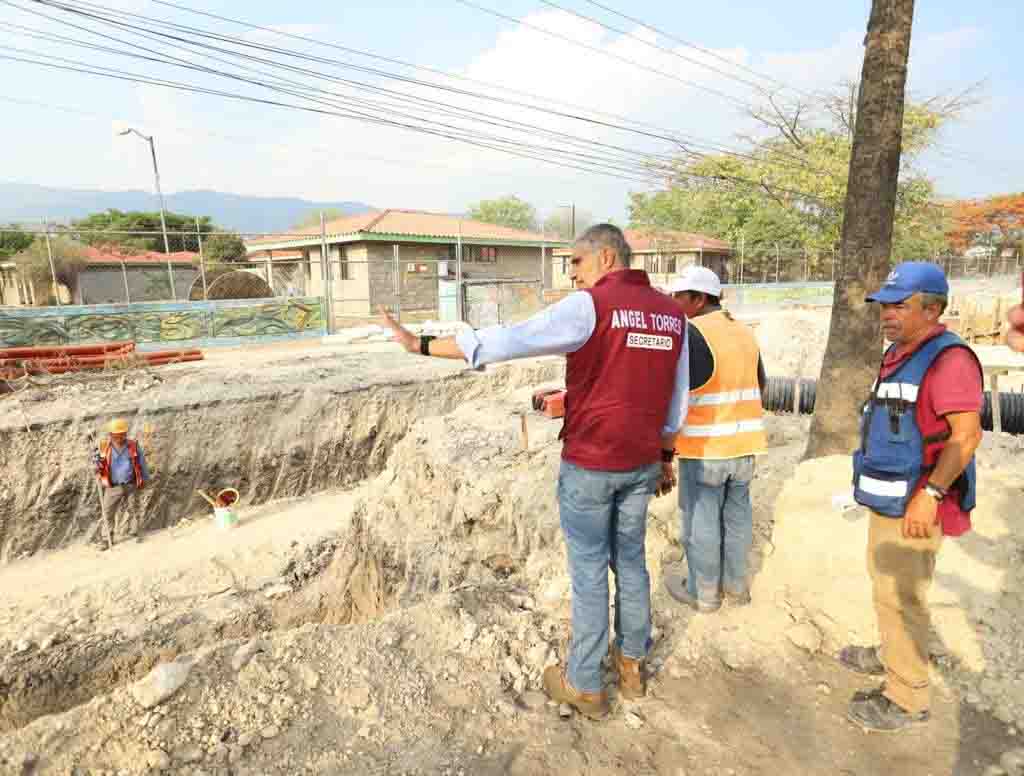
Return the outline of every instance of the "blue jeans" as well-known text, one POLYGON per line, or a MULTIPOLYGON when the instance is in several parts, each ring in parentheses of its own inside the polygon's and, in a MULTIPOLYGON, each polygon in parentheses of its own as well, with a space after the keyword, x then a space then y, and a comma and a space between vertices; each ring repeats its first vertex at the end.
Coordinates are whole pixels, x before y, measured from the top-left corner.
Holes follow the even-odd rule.
POLYGON ((657 463, 626 472, 613 472, 584 469, 562 460, 557 489, 562 530, 565 538, 572 589, 572 632, 567 673, 568 682, 578 691, 592 693, 602 691, 601 662, 609 649, 609 567, 616 577, 615 610, 615 643, 626 657, 644 659, 650 647, 651 622, 650 581, 646 565, 645 544, 648 505, 660 478, 661 468, 657 463))
POLYGON ((755 469, 755 456, 721 460, 699 459, 679 459, 679 501, 681 513, 681 541, 685 550, 688 569, 687 592, 701 603, 716 605, 720 603, 722 591, 739 596, 747 592, 747 559, 752 543, 752 507, 750 497, 750 485, 755 469))

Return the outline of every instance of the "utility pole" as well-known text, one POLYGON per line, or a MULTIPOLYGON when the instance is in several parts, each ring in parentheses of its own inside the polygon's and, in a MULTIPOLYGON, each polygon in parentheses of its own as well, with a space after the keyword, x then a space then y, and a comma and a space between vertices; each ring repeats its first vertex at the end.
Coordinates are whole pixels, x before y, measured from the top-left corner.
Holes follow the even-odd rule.
POLYGON ((45 240, 49 265, 50 267, 53 292, 55 297, 57 306, 61 306, 60 292, 55 269, 50 238, 50 228, 48 219, 44 219, 45 233, 45 240))
POLYGON ((865 301, 865 296, 877 290, 890 272, 892 236, 901 152, 906 80, 915 0, 873 0, 864 43, 865 53, 857 98, 856 116, 841 237, 840 259, 836 278, 829 336, 820 377, 806 458, 848 453, 858 445, 859 406, 869 391, 876 373, 881 345, 881 333, 877 309, 865 301))
POLYGON ((169 257, 170 253, 165 214, 166 208, 161 186, 153 136, 146 135, 133 128, 128 128, 119 133, 122 137, 133 133, 148 142, 150 148, 156 188, 160 204, 160 215, 164 246, 167 257, 167 267, 170 283, 172 301, 176 301, 176 294, 172 264, 169 257))

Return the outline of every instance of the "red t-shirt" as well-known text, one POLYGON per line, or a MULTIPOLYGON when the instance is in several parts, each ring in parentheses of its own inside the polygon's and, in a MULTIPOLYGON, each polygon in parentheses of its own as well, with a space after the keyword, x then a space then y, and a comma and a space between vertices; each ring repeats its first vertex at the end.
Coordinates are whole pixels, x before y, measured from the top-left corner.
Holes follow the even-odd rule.
MULTIPOLYGON (((965 348, 955 347, 944 350, 934 361, 926 373, 920 387, 916 408, 916 419, 922 434, 926 436, 946 430, 949 424, 942 418, 947 414, 961 412, 981 412, 984 400, 982 378, 974 358, 965 348)), ((938 517, 946 535, 959 535, 970 529, 970 515, 960 507, 959 491, 951 489, 948 497, 939 502, 938 517)), ((921 345, 923 341, 909 349, 895 348, 885 355, 880 372, 882 378, 887 377, 921 345)), ((924 341, 945 331, 945 326, 938 324, 924 341)), ((923 487, 928 478, 927 474, 917 483, 917 488, 923 487)))

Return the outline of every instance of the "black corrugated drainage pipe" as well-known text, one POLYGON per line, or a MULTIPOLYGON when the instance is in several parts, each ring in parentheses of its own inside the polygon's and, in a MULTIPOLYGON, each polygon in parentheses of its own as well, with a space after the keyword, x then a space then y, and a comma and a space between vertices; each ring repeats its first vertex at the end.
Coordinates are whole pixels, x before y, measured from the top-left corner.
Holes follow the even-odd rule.
MULTIPOLYGON (((762 396, 762 403, 765 409, 772 412, 794 412, 794 402, 799 381, 799 414, 813 414, 816 394, 816 380, 807 378, 769 377, 766 388, 762 396)), ((1024 392, 1000 392, 1000 403, 1002 428, 1005 433, 1024 434, 1024 392)), ((984 404, 981 421, 983 430, 992 430, 992 409, 990 392, 986 391, 984 395, 984 404)))

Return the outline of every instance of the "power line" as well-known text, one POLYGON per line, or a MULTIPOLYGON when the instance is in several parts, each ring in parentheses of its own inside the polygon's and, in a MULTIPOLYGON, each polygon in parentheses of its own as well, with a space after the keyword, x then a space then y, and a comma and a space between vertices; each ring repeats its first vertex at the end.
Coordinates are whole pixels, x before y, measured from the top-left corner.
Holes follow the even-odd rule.
MULTIPOLYGON (((470 120, 501 126, 510 127, 515 130, 522 131, 528 131, 535 134, 539 132, 543 134, 548 134, 570 142, 577 145, 586 144, 591 145, 595 144, 594 141, 589 141, 585 140, 561 133, 556 133, 519 122, 510 122, 504 119, 500 119, 497 121, 487 121, 474 114, 469 116, 470 120), (510 126, 514 124, 519 126, 510 126)), ((164 54, 162 55, 171 60, 170 64, 222 76, 230 77, 250 83, 282 91, 280 88, 261 82, 246 78, 240 78, 235 74, 231 74, 198 66, 190 61, 164 54)), ((73 39, 62 38, 61 36, 55 36, 62 42, 70 42, 101 50, 141 59, 153 61, 162 61, 152 57, 140 54, 133 51, 128 52, 107 47, 96 47, 95 44, 82 43, 73 39)), ((657 155, 648 154, 605 144, 596 143, 616 152, 636 155, 639 160, 644 162, 645 166, 650 166, 657 155)), ((107 35, 90 29, 71 24, 68 22, 62 22, 78 29, 93 33, 107 40, 114 40, 117 42, 124 43, 124 41, 114 39, 107 35)), ((344 100, 350 108, 353 104, 353 101, 335 93, 319 89, 313 89, 311 90, 319 94, 326 94, 344 100)), ((284 66, 290 69, 324 78, 328 80, 339 80, 313 71, 309 71, 302 68, 293 68, 290 66, 284 66)), ((305 99, 314 99, 304 94, 299 94, 290 89, 283 89, 284 92, 292 96, 299 96, 305 99)), ((306 86, 293 81, 285 81, 284 84, 295 86, 301 90, 309 90, 306 86)), ((264 76, 268 75, 272 78, 276 77, 263 71, 243 67, 243 69, 252 72, 256 72, 264 76)), ((560 154, 565 152, 561 149, 547 147, 543 147, 543 150, 560 154)), ((621 160, 616 157, 612 157, 608 160, 604 159, 597 159, 591 156, 591 159, 604 162, 610 161, 614 163, 621 160)), ((412 119, 420 119, 423 117, 415 116, 399 111, 399 115, 412 119)), ((276 65, 272 60, 264 60, 243 55, 247 58, 263 62, 269 62, 276 65)), ((501 142, 505 143, 510 142, 507 138, 490 138, 497 142, 501 142)), ((145 33, 135 32, 137 34, 147 38, 153 37, 145 33)), ((192 44, 184 41, 178 38, 173 39, 179 42, 185 42, 187 46, 192 44)), ((396 106, 392 104, 387 107, 394 112, 396 106)), ((224 63, 224 60, 218 57, 211 57, 224 63)), ((318 99, 313 101, 322 103, 325 101, 318 99)), ((356 107, 360 107, 364 103, 356 103, 356 107)), ((356 83, 358 86, 358 82, 351 82, 346 80, 344 83, 356 83)), ((419 98, 413 97, 412 99, 423 101, 419 98)), ((282 79, 276 79, 280 85, 282 79)), ((226 51, 222 49, 215 49, 219 51, 226 51)), ((445 128, 451 128, 448 124, 445 128)), ((235 52, 226 52, 228 53, 235 54, 235 52)), ((364 116, 367 114, 359 114, 364 116)), ((396 93, 402 96, 401 93, 396 93)))
POLYGON ((782 81, 727 58, 711 50, 675 36, 639 19, 616 10, 595 0, 583 0, 600 9, 631 22, 651 31, 667 39, 672 40, 688 48, 695 50, 754 76, 761 78, 779 87, 799 93, 811 99, 817 99, 814 94, 782 81))
MULTIPOLYGON (((263 63, 268 63, 276 67, 281 67, 297 72, 353 86, 358 89, 376 91, 388 94, 394 95, 403 100, 411 100, 433 106, 440 106, 442 111, 448 115, 452 115, 449 103, 440 103, 415 96, 411 96, 406 93, 387 90, 364 83, 347 79, 341 79, 303 68, 298 68, 271 60, 261 58, 192 41, 188 41, 183 38, 163 33, 156 33, 163 37, 167 37, 178 45, 198 46, 263 63)), ((637 152, 632 149, 625 149, 620 146, 611 146, 591 140, 585 140, 563 133, 556 133, 547 129, 514 121, 506 118, 500 118, 494 117, 489 114, 482 114, 497 120, 497 124, 493 121, 484 121, 479 111, 468 112, 463 111, 461 117, 471 121, 487 123, 514 129, 518 131, 525 131, 535 134, 539 132, 578 145, 582 143, 602 145, 619 153, 624 153, 637 156, 645 162, 645 168, 651 166, 651 161, 667 162, 667 159, 651 152, 637 152)), ((153 38, 150 34, 141 31, 139 27, 118 20, 79 11, 72 9, 66 4, 42 3, 46 5, 56 5, 60 8, 91 19, 103 21, 128 30, 131 34, 140 35, 147 38, 153 38)), ((209 37, 239 45, 253 47, 253 43, 219 35, 213 35, 194 28, 184 27, 160 20, 149 20, 150 22, 175 29, 181 28, 193 31, 205 37, 209 37)), ((714 152, 727 154, 756 161, 760 163, 783 167, 785 163, 777 159, 765 159, 729 150, 697 143, 688 143, 695 146, 703 145, 714 152)), ((48 19, 96 34, 109 40, 110 36, 85 28, 33 11, 27 11, 48 19)), ((675 141, 678 146, 683 147, 687 154, 699 158, 703 155, 687 149, 681 141, 675 141)), ((326 60, 316 57, 314 61, 325 61, 347 67, 351 67, 351 63, 340 63, 333 60, 326 60)), ((814 169, 803 160, 796 156, 792 157, 803 168, 814 169)), ((270 51, 283 53, 287 55, 295 55, 294 52, 273 48, 270 51)), ((262 71, 254 71, 250 68, 242 68, 254 72, 258 72, 262 75, 277 78, 262 71)), ((375 73, 393 77, 395 75, 376 70, 371 71, 375 73)), ((293 81, 286 81, 292 85, 297 85, 301 88, 308 88, 293 81)), ((126 14, 131 17, 146 19, 136 14, 126 14)), ((21 8, 7 0, 3 0, 6 4, 21 8)), ((528 106, 536 110, 549 111, 535 106, 528 106)), ((212 57, 206 54, 202 55, 224 62, 218 57, 212 57)), ((90 3, 84 3, 85 6, 100 7, 90 3)), ((255 46, 260 50, 268 49, 263 46, 255 46)), ((570 118, 581 118, 577 116, 566 116, 570 118)), ((654 136, 660 139, 669 139, 664 137, 654 136)), ((825 171, 818 171, 824 174, 831 174, 825 171)), ((467 93, 475 98, 480 96, 467 93)), ((461 90, 456 90, 461 93, 468 94, 461 90)), ((510 103, 514 105, 522 105, 518 103, 510 103)), ((192 67, 191 63, 184 66, 192 67)), ((455 110, 462 111, 463 109, 455 108, 455 110)), ((400 76, 399 80, 406 80, 400 76)), ((317 92, 324 93, 324 89, 317 92)), ((294 92, 287 92, 294 96, 294 92)), ((484 97, 492 100, 496 98, 484 97)), ((127 55, 126 52, 117 52, 127 55)), ((180 58, 175 58, 180 63, 180 58)), ((642 132, 640 134, 650 134, 642 132)))
MULTIPOLYGON (((103 9, 178 31, 185 31, 236 45, 243 46, 341 67, 348 68, 425 87, 440 89, 476 99, 490 100, 502 104, 515 106, 616 129, 634 132, 657 139, 666 140, 684 149, 688 155, 699 157, 703 156, 684 147, 705 148, 711 152, 749 159, 773 166, 784 166, 787 164, 778 159, 765 159, 756 157, 695 138, 684 134, 662 129, 660 135, 639 131, 632 127, 614 124, 604 121, 599 121, 576 114, 570 114, 520 102, 476 93, 410 78, 374 68, 366 68, 352 63, 311 56, 275 47, 270 47, 220 34, 210 32, 187 26, 135 14, 80 0, 78 6, 103 9)), ((225 17, 194 10, 162 0, 153 0, 161 4, 190 11, 202 15, 231 22, 249 28, 253 28, 328 46, 333 46, 310 38, 281 32, 225 17)), ((49 0, 34 0, 37 2, 81 15, 84 13, 76 10, 67 3, 56 3, 49 0)), ((791 159, 801 167, 814 170, 805 159, 776 150, 775 155, 791 159)), ((380 88, 346 80, 344 82, 362 89, 380 88)), ((109 23, 124 26, 124 22, 83 14, 95 18, 101 19, 109 23)), ((390 92, 404 97, 416 100, 423 100, 418 97, 411 97, 401 92, 390 92)), ((629 119, 622 120, 635 126, 651 126, 641 124, 629 119)), ((270 59, 269 61, 277 66, 287 67, 270 59)), ((534 126, 533 131, 547 131, 534 126)), ((822 170, 815 171, 827 175, 832 174, 822 170)), ((363 52, 359 52, 366 56, 377 56, 363 52)), ((268 62, 257 57, 255 61, 268 62)), ((414 65, 404 64, 411 67, 421 67, 414 65)), ((344 50, 351 50, 344 47, 338 46, 344 50)), ((179 41, 184 39, 170 37, 179 41)), ((382 58, 389 61, 401 61, 382 58)), ((546 98, 538 98, 549 102, 546 98)))
MULTIPOLYGON (((221 97, 233 100, 344 118, 364 118, 353 114, 302 105, 201 87, 197 85, 152 78, 139 74, 131 73, 55 57, 55 61, 72 62, 64 65, 37 59, 0 54, 0 59, 35 65, 51 69, 84 74, 110 79, 134 83, 157 86, 193 93, 221 97)), ((599 168, 585 166, 551 159, 453 135, 421 128, 407 127, 426 134, 459 141, 482 148, 501 151, 512 155, 578 170, 641 183, 651 183, 649 179, 619 174, 599 168)), ((376 120, 371 122, 389 126, 402 127, 401 123, 382 120, 376 120)), ((10 47, 0 46, 2 50, 23 51, 10 47)), ((47 56, 38 52, 28 52, 38 56, 47 56)))
POLYGON ((660 45, 643 39, 632 33, 610 25, 599 20, 563 6, 549 0, 538 0, 543 4, 552 8, 608 30, 617 34, 633 39, 648 47, 711 71, 762 92, 766 90, 764 86, 750 80, 725 71, 719 68, 660 45))
POLYGON ((747 103, 736 97, 720 90, 685 79, 668 72, 639 63, 600 48, 549 30, 476 3, 471 0, 455 0, 455 2, 497 17, 523 27, 588 50, 648 72, 656 74, 690 87, 709 93, 734 104, 740 107, 750 107, 747 103))
MULTIPOLYGON (((599 167, 553 159, 523 150, 518 150, 465 137, 380 119, 370 119, 371 123, 405 128, 442 138, 458 141, 486 149, 501 151, 512 155, 578 170, 641 183, 648 183, 668 177, 676 176, 763 188, 782 194, 788 194, 807 202, 814 202, 828 209, 833 205, 808 192, 771 185, 765 181, 756 181, 726 174, 704 175, 675 170, 660 176, 652 174, 645 178, 612 172, 599 167)), ((144 75, 122 71, 58 57, 50 57, 56 62, 64 62, 69 64, 57 64, 38 59, 0 54, 0 59, 36 65, 51 69, 85 74, 110 79, 156 86, 270 106, 344 118, 368 120, 355 114, 228 92, 186 83, 148 77, 144 75)), ((10 50, 25 53, 22 49, 0 46, 0 50, 10 50)), ((26 52, 38 56, 47 56, 38 52, 26 52)))
MULTIPOLYGON (((608 169, 596 168, 594 164, 608 164, 608 160, 597 157, 591 154, 571 154, 562 149, 527 144, 504 138, 470 136, 448 125, 439 130, 410 125, 404 122, 385 120, 356 111, 341 112, 336 109, 328 111, 276 101, 259 99, 255 101, 287 108, 311 110, 332 115, 366 121, 373 123, 410 129, 445 138, 457 140, 481 147, 545 161, 576 169, 603 174, 611 174, 608 169), (549 157, 537 154, 560 154, 563 158, 560 162, 549 157), (571 160, 571 164, 566 165, 565 156, 571 160)), ((755 181, 736 176, 724 174, 701 175, 676 168, 657 170, 649 163, 642 166, 625 169, 620 164, 616 167, 613 163, 612 168, 628 174, 630 179, 636 180, 638 173, 644 181, 669 177, 687 177, 712 181, 736 183, 768 189, 780 193, 787 193, 801 198, 806 201, 815 201, 830 206, 808 192, 803 192, 772 185, 767 181, 755 181)), ((94 67, 87 63, 57 59, 81 67, 61 68, 104 77, 119 77, 151 84, 237 99, 252 99, 243 95, 202 88, 195 85, 148 78, 134 73, 125 74, 121 71, 113 71, 109 68, 81 69, 94 67)), ((289 89, 282 89, 266 83, 206 68, 198 68, 188 65, 194 69, 231 78, 278 91, 310 101, 323 103, 323 100, 315 99, 304 93, 297 93, 289 89)), ((13 58, 17 61, 24 61, 28 63, 53 66, 49 63, 21 58, 13 58)), ((83 15, 90 16, 61 5, 53 3, 42 3, 83 15)), ((252 45, 243 40, 242 45, 252 45)))

